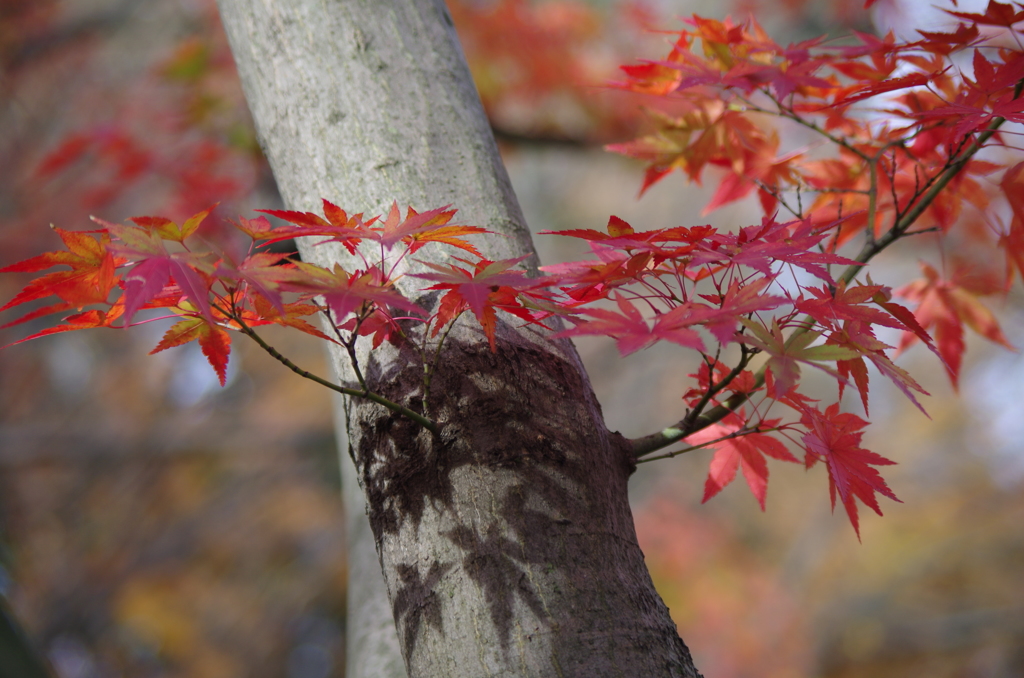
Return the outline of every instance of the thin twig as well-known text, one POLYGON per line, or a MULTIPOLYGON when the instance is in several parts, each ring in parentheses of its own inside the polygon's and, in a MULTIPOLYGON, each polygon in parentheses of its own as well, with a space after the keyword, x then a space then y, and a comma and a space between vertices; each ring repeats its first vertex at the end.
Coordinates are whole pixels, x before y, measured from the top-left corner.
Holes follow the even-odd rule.
MULTIPOLYGON (((754 353, 744 345, 741 345, 741 358, 739 362, 729 373, 716 383, 712 384, 710 378, 708 388, 696 405, 688 411, 684 418, 672 426, 644 437, 631 440, 633 455, 634 459, 639 459, 653 452, 675 443, 691 434, 700 428, 694 428, 695 424, 702 419, 703 410, 714 397, 728 386, 746 367, 754 353)), ((709 374, 714 375, 713 364, 709 364, 709 374)), ((734 399, 735 395, 726 401, 734 399)))
POLYGON ((425 352, 423 357, 425 371, 424 378, 423 405, 424 412, 428 412, 428 403, 430 392, 430 387, 433 375, 436 372, 444 343, 462 313, 451 320, 442 334, 437 346, 432 363, 427 364, 425 352))
POLYGON ((745 427, 716 439, 705 442, 699 445, 691 446, 653 457, 645 459, 637 459, 636 464, 651 462, 656 460, 673 458, 692 451, 703 449, 720 442, 750 434, 762 431, 756 426, 754 427, 745 427))
POLYGON ((255 341, 261 348, 296 374, 344 395, 366 399, 378 404, 396 413, 407 417, 432 433, 437 434, 439 430, 437 424, 429 419, 372 391, 354 389, 338 385, 300 368, 266 342, 250 327, 240 317, 236 315, 231 318, 239 325, 239 330, 255 341))

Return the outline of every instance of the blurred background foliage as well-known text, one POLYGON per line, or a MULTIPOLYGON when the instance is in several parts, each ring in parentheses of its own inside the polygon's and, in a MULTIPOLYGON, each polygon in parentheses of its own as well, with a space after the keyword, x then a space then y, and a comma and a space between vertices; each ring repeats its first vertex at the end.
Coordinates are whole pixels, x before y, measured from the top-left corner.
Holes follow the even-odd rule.
MULTIPOLYGON (((338 463, 328 395, 237 341, 226 388, 222 389, 194 345, 147 356, 166 326, 157 322, 135 330, 61 335, 0 351, 0 595, 60 678, 285 676, 295 678, 342 676, 344 663, 345 557, 338 463)), ((822 469, 774 466, 766 513, 737 485, 706 506, 699 503, 708 453, 642 466, 632 486, 638 534, 656 582, 705 676, 1011 678, 1024 674, 1024 358, 978 342, 971 344, 960 395, 954 394, 939 363, 919 347, 900 359, 931 393, 929 421, 880 381, 872 393, 872 422, 867 444, 900 462, 886 476, 903 503, 884 505, 885 517, 865 516, 860 545, 843 516, 830 514, 822 469)), ((0 251, 5 265, 57 246, 47 224, 83 230, 91 213, 111 220, 156 213, 179 219, 220 200, 220 220, 281 203, 252 129, 214 5, 210 0, 0 0, 0 251)), ((641 130, 640 101, 595 86, 615 77, 616 65, 660 54, 666 38, 649 29, 678 26, 678 15, 752 12, 781 42, 907 23, 916 4, 881 0, 871 16, 856 2, 662 0, 643 3, 504 0, 451 0, 452 13, 532 229, 600 228, 612 212, 641 228, 709 223, 726 229, 758 220, 755 207, 741 203, 702 215, 711 190, 668 178, 637 202, 641 168, 599 148, 641 130)), ((660 348, 620 360, 612 342, 578 342, 611 427, 633 437, 679 419, 684 376, 694 370, 691 356, 660 348)), ((897 287, 916 275, 917 243, 873 263, 874 279, 897 287)), ((311 370, 325 369, 316 342, 278 332, 272 343, 311 370)), ((581 255, 575 245, 538 235, 543 260, 550 263, 581 255)), ((1012 298, 999 312, 1010 340, 1024 336, 1024 315, 1012 298)), ((11 297, 25 281, 0 275, 0 297, 11 297)), ((21 326, 0 332, 0 344, 25 336, 21 326)), ((0 656, 0 676, 14 665, 0 656)))

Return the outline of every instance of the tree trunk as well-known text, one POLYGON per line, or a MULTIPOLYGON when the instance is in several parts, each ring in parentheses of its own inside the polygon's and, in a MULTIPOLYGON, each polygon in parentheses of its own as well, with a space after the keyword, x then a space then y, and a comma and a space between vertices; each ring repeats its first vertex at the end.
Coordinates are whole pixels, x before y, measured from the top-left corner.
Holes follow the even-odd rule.
MULTIPOLYGON (((534 330, 499 321, 497 351, 492 353, 475 320, 460 321, 446 342, 426 405, 441 429, 437 436, 375 405, 351 401, 346 405, 348 446, 368 501, 366 508, 388 597, 387 607, 363 598, 370 585, 350 581, 352 600, 364 610, 390 609, 409 676, 422 677, 547 676, 696 676, 691 659, 643 564, 627 499, 627 480, 634 468, 626 441, 607 430, 579 359, 568 342, 552 342, 534 330)), ((484 226, 498 235, 488 236, 480 249, 490 260, 535 254, 442 1, 438 0, 221 0, 221 11, 263 147, 286 203, 293 209, 318 210, 322 196, 350 211, 385 212, 393 200, 423 210, 451 203, 460 209, 458 222, 484 226)), ((416 408, 423 393, 422 365, 414 351, 383 347, 372 353, 360 348, 367 381, 391 400, 416 408)), ((372 657, 349 644, 355 663, 373 675, 384 668, 378 624, 350 619, 350 634, 371 633, 372 657)), ((302 244, 303 257, 321 264, 346 260, 341 247, 312 247, 302 244)), ((437 301, 407 276, 403 293, 425 304, 437 301)), ((333 357, 341 374, 349 370, 343 350, 333 357)))

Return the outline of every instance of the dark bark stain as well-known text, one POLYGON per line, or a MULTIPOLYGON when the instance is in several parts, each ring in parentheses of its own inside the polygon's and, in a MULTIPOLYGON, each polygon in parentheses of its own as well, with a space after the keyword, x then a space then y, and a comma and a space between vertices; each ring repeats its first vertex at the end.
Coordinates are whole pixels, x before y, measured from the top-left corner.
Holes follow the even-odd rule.
MULTIPOLYGON (((495 354, 485 346, 453 344, 446 350, 432 388, 431 410, 441 420, 442 434, 433 437, 408 419, 378 410, 358 421, 362 429, 355 457, 367 495, 371 525, 378 539, 395 532, 408 520, 417 528, 427 505, 451 509, 452 495, 451 473, 462 466, 471 465, 516 469, 535 477, 546 499, 564 501, 564 483, 585 483, 588 470, 582 458, 571 459, 570 451, 606 447, 610 438, 617 448, 623 478, 636 468, 621 436, 596 429, 589 407, 596 407, 588 385, 583 383, 575 367, 547 351, 519 346, 501 346, 495 354), (577 440, 574 422, 584 418, 588 440, 577 440), (544 469, 555 471, 563 480, 557 483, 544 469), (533 363, 531 370, 521 370, 521 364, 533 363), (480 387, 483 379, 489 388, 480 387)), ((417 410, 422 367, 412 360, 409 365, 390 374, 378 376, 373 388, 386 396, 417 410)))
POLYGON ((415 646, 419 625, 424 622, 444 634, 440 602, 435 591, 435 587, 442 577, 452 568, 453 564, 432 563, 425 578, 421 578, 419 570, 413 565, 399 564, 397 569, 402 582, 401 587, 395 596, 392 608, 395 619, 400 620, 403 627, 406 652, 411 655, 415 646))
POLYGON ((462 561, 463 568, 482 590, 487 600, 492 621, 498 630, 502 649, 507 652, 513 626, 513 599, 519 597, 540 619, 546 616, 542 601, 529 583, 527 571, 519 565, 514 554, 524 552, 521 545, 499 534, 497 526, 491 523, 485 535, 481 535, 462 525, 444 535, 460 546, 466 554, 462 561))
POLYGON ((443 446, 423 440, 422 430, 416 422, 400 417, 384 416, 364 426, 362 441, 372 440, 381 441, 384 450, 374 458, 366 454, 365 445, 361 445, 356 457, 360 461, 361 474, 369 505, 371 526, 378 541, 383 535, 396 533, 405 520, 410 520, 418 527, 428 502, 443 506, 450 505, 452 487, 449 476, 452 469, 450 456, 443 453, 443 446))
MULTIPOLYGON (((635 468, 627 441, 603 427, 599 408, 584 377, 574 365, 553 353, 521 342, 501 345, 492 353, 486 345, 449 341, 432 386, 429 408, 441 431, 431 435, 410 421, 374 407, 359 407, 355 423, 361 428, 354 455, 367 498, 370 523, 378 542, 399 537, 404 525, 419 530, 425 510, 450 511, 463 518, 443 535, 461 550, 463 558, 449 563, 433 563, 424 578, 413 565, 398 565, 401 583, 393 609, 410 658, 424 620, 430 627, 440 628, 440 610, 432 592, 439 579, 457 564, 479 586, 503 650, 507 653, 515 630, 515 602, 518 600, 557 632, 598 638, 603 632, 584 614, 572 619, 552 620, 530 574, 560 567, 569 585, 593 590, 593 581, 578 579, 576 571, 597 573, 606 562, 636 565, 643 571, 642 556, 633 536, 625 484, 635 468), (453 480, 453 472, 465 466, 480 467, 488 477, 503 477, 511 483, 505 489, 487 488, 488 508, 467 523, 465 473, 453 480), (507 469, 513 474, 492 476, 492 470, 507 469)), ((375 390, 412 408, 421 399, 422 367, 414 360, 389 372, 369 373, 375 390)), ((643 609, 661 602, 627 598, 643 609)), ((544 595, 559 596, 564 592, 547 590, 544 595)))

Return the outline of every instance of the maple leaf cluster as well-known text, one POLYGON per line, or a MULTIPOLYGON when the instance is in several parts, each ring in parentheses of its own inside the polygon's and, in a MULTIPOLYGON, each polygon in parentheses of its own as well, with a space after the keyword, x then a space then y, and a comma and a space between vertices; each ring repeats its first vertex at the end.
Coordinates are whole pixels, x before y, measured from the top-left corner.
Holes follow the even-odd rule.
POLYGON ((323 214, 272 209, 263 213, 286 222, 276 227, 264 216, 234 224, 250 241, 242 258, 202 248, 196 232, 210 208, 179 225, 161 217, 138 217, 123 225, 97 220, 97 231, 56 231, 67 247, 7 267, 1 271, 35 273, 60 265, 72 269, 38 276, 1 310, 56 295, 58 302, 35 309, 9 325, 76 310, 62 322, 27 338, 91 327, 129 327, 160 315, 176 319, 154 351, 196 340, 224 383, 232 330, 248 335, 293 370, 308 376, 263 342, 254 329, 271 323, 291 327, 348 348, 359 383, 335 388, 380 403, 436 432, 439 424, 429 418, 429 375, 449 329, 464 316, 475 318, 492 350, 500 350, 496 329, 501 322, 543 324, 557 337, 610 336, 624 356, 665 341, 696 353, 700 363, 682 397, 687 410, 678 424, 632 442, 635 459, 645 461, 714 446, 704 500, 720 492, 740 471, 763 509, 769 480, 767 459, 800 462, 783 441, 802 451, 806 468, 823 462, 834 507, 837 495, 859 536, 858 501, 881 515, 877 494, 898 501, 877 469, 893 462, 860 446, 866 420, 838 408, 846 387, 856 392, 867 417, 872 370, 890 380, 920 409, 921 384, 892 361, 896 349, 877 338, 878 327, 901 331, 900 349, 920 340, 941 358, 955 385, 960 370, 964 324, 993 341, 1010 345, 979 297, 1003 291, 1024 268, 1024 202, 1020 200, 1024 163, 1010 166, 1003 122, 1024 122, 1024 54, 1015 25, 1024 19, 1020 6, 991 2, 985 14, 951 12, 961 23, 949 33, 925 33, 911 44, 859 34, 855 44, 834 46, 817 39, 782 48, 752 21, 743 24, 693 17, 665 59, 625 67, 625 89, 671 100, 681 116, 654 113, 652 134, 610 148, 648 162, 641 192, 677 169, 698 182, 708 167, 718 167, 722 178, 708 210, 756 193, 764 213, 761 223, 730 231, 703 225, 640 230, 614 215, 605 228, 555 232, 588 242, 594 258, 544 267, 542 277, 528 277, 517 259, 490 261, 467 238, 487 235, 482 227, 455 224, 450 207, 364 218, 323 200, 323 214), (919 305, 914 312, 894 300, 892 289, 860 277, 872 256, 905 237, 961 237, 1003 253, 1007 271, 1002 277, 957 258, 948 274, 923 263, 924 276, 895 293, 919 305), (359 338, 414 346, 427 368, 420 411, 373 394, 362 379, 354 346, 359 338), (269 251, 266 245, 306 235, 343 246, 358 266, 326 268, 269 251), (782 152, 779 134, 764 124, 770 117, 801 127, 838 150, 832 158, 800 149, 782 152), (821 404, 800 391, 806 366, 827 375, 838 383, 837 402, 821 404), (403 275, 424 280, 417 287, 443 293, 428 305, 401 292, 403 275), (418 261, 415 274, 405 272, 426 246, 447 248, 447 264, 418 261), (650 453, 682 441, 687 447, 652 458, 650 453), (323 331, 308 322, 319 314, 323 331), (863 244, 846 255, 855 238, 863 244))
POLYGON ((300 211, 261 210, 287 223, 274 227, 265 216, 231 222, 250 241, 240 261, 208 247, 196 232, 215 207, 199 212, 180 225, 158 216, 133 217, 127 225, 92 218, 101 228, 89 231, 55 230, 68 250, 49 252, 6 267, 1 272, 37 272, 65 264, 72 270, 47 273, 33 280, 0 311, 53 296, 59 301, 33 310, 4 327, 74 310, 61 324, 38 331, 16 343, 66 331, 99 327, 125 328, 159 319, 176 318, 153 353, 196 340, 224 385, 231 344, 229 331, 239 331, 261 341, 253 328, 271 324, 287 326, 328 341, 352 347, 359 336, 371 336, 373 349, 385 341, 397 343, 409 338, 400 321, 422 324, 424 337, 435 337, 468 310, 477 318, 493 349, 495 345, 496 310, 508 311, 533 323, 540 315, 523 305, 532 295, 542 302, 546 295, 520 270, 511 268, 521 260, 494 262, 484 259, 465 236, 486 233, 484 228, 450 223, 456 212, 443 207, 420 213, 409 207, 404 218, 395 204, 386 217, 362 218, 323 200, 323 215, 300 211), (436 310, 425 309, 401 293, 396 285, 405 259, 425 246, 442 244, 460 250, 472 260, 456 257, 451 265, 427 264, 433 271, 413 275, 436 282, 430 289, 445 290, 436 310), (341 243, 362 265, 349 271, 339 265, 329 269, 269 250, 268 245, 305 236, 319 236, 319 243, 341 243), (333 334, 326 334, 306 319, 320 313, 333 334))
POLYGON ((682 396, 689 410, 670 438, 685 439, 690 448, 717 447, 705 488, 706 501, 731 482, 740 467, 753 494, 764 508, 768 477, 766 455, 781 461, 798 462, 779 439, 780 435, 805 450, 807 467, 822 459, 855 527, 859 524, 852 495, 878 511, 872 494, 865 500, 866 487, 893 496, 876 472, 859 485, 845 468, 892 463, 859 447, 860 435, 839 435, 850 426, 849 415, 839 415, 833 406, 823 409, 799 392, 802 366, 810 366, 835 378, 841 389, 852 382, 868 409, 868 363, 874 366, 917 404, 915 394, 926 394, 918 383, 886 354, 892 348, 875 337, 875 326, 898 328, 932 342, 910 310, 892 301, 890 291, 883 286, 835 281, 829 268, 860 269, 860 262, 818 247, 836 236, 844 222, 817 224, 809 218, 780 223, 771 217, 734 233, 703 226, 638 231, 618 217, 612 217, 605 233, 593 230, 562 231, 557 234, 588 240, 597 259, 542 268, 554 278, 546 281, 567 296, 559 301, 562 316, 572 325, 561 336, 600 335, 611 336, 624 356, 664 340, 700 353, 700 371, 689 376, 698 382, 682 396), (815 283, 784 284, 780 277, 798 270, 815 283), (740 358, 731 369, 720 358, 730 350, 740 358), (757 373, 747 367, 756 359, 762 363, 757 373), (773 417, 780 407, 792 416, 773 417))
MULTIPOLYGON (((624 67, 621 88, 673 104, 680 114, 650 111, 650 133, 608 148, 647 163, 640 195, 677 169, 697 183, 713 168, 719 183, 704 212, 755 194, 764 213, 763 235, 746 228, 722 241, 718 259, 695 251, 689 260, 725 267, 739 265, 761 276, 716 273, 721 308, 729 295, 775 283, 779 266, 804 269, 780 298, 748 296, 738 314, 742 355, 736 370, 721 366, 718 353, 707 355, 688 398, 692 413, 677 427, 691 445, 717 445, 704 497, 714 496, 742 468, 752 492, 763 505, 767 476, 764 455, 795 461, 760 430, 796 431, 808 465, 826 460, 834 500, 837 491, 856 528, 856 497, 878 512, 874 492, 895 498, 872 466, 892 463, 859 447, 864 421, 830 406, 822 411, 797 392, 800 364, 811 364, 836 378, 840 392, 854 386, 868 412, 869 365, 896 384, 920 409, 921 386, 893 361, 873 329, 880 326, 902 330, 899 351, 920 340, 940 357, 955 388, 959 380, 965 325, 988 339, 1010 347, 995 318, 979 297, 1006 292, 1018 272, 1024 275, 1024 205, 1020 198, 1024 163, 1013 164, 1014 142, 1001 128, 1006 122, 1024 122, 1024 50, 1021 39, 1024 5, 991 1, 983 13, 951 11, 949 32, 923 32, 911 43, 859 33, 847 44, 816 39, 783 46, 772 40, 753 19, 740 24, 694 16, 674 38, 665 58, 624 67), (924 277, 895 291, 917 306, 913 312, 894 301, 888 287, 857 281, 861 265, 897 240, 926 233, 958 252, 940 267, 922 262, 924 277), (749 414, 751 386, 766 389, 765 397, 796 410, 796 427, 749 414), (778 125, 803 130, 806 146, 783 149, 778 125), (755 380, 742 370, 752 349, 768 356, 755 380), (782 236, 770 237, 780 209, 797 218, 782 236), (851 262, 835 255, 857 238, 862 242, 851 262), (788 305, 792 312, 766 321, 756 316, 788 305), (710 402, 716 409, 703 426, 693 427, 710 402), (1002 279, 989 264, 995 255, 1005 259, 1002 279), (847 268, 834 280, 823 273, 836 264, 847 268), (818 284, 804 284, 808 273, 818 284)), ((691 294, 668 312, 657 311, 648 336, 624 330, 639 317, 632 303, 650 304, 650 292, 618 297, 619 312, 606 310, 574 332, 617 328, 624 351, 645 345, 655 336, 702 350, 700 341, 679 318, 694 308, 691 294)), ((611 263, 607 240, 592 238, 602 260, 611 263)), ((678 281, 697 280, 698 272, 680 271, 678 281)))
MULTIPOLYGON (((742 433, 745 437, 725 445, 713 461, 708 498, 729 481, 741 459, 751 488, 763 506, 768 473, 761 454, 796 461, 767 431, 803 431, 811 420, 823 430, 811 459, 823 458, 836 468, 830 453, 855 454, 845 447, 828 447, 843 437, 823 438, 831 421, 797 392, 802 363, 841 378, 837 370, 851 371, 867 403, 865 360, 872 362, 909 394, 921 387, 889 360, 870 327, 880 324, 924 333, 907 310, 892 303, 879 285, 837 286, 826 267, 858 263, 836 254, 813 251, 838 225, 819 226, 806 219, 782 224, 770 219, 732 234, 706 226, 639 231, 613 216, 605 232, 589 230, 560 233, 589 241, 598 259, 546 267, 544 277, 532 278, 515 267, 522 259, 487 261, 466 238, 486 233, 482 227, 451 224, 456 211, 445 208, 402 214, 394 205, 387 216, 364 219, 323 200, 323 214, 281 210, 263 211, 287 223, 276 227, 264 216, 234 224, 251 241, 244 258, 237 263, 228 255, 198 248, 203 242, 195 234, 213 208, 202 211, 180 225, 162 217, 135 217, 126 225, 95 219, 100 228, 91 232, 56 230, 69 250, 43 254, 0 270, 35 273, 58 265, 71 267, 35 278, 0 311, 54 295, 59 299, 7 324, 14 325, 51 314, 78 310, 60 324, 38 331, 22 341, 61 332, 98 327, 129 327, 161 317, 175 319, 153 352, 196 341, 224 384, 233 330, 261 341, 253 329, 268 324, 284 325, 352 349, 358 336, 370 336, 374 349, 383 342, 419 342, 425 365, 433 364, 427 350, 438 350, 448 327, 467 311, 476 319, 494 351, 499 313, 509 314, 511 322, 542 323, 555 314, 570 325, 555 336, 594 334, 612 337, 624 355, 665 340, 700 353, 706 365, 715 364, 715 377, 706 369, 698 387, 684 396, 694 415, 721 403, 722 394, 761 395, 796 409, 801 420, 785 425, 766 419, 763 401, 748 409, 734 407, 721 423, 707 427, 689 442, 706 442, 706 435, 742 433), (343 245, 363 266, 349 270, 337 265, 330 269, 268 251, 265 245, 306 235, 343 245), (424 308, 397 289, 404 260, 427 246, 446 246, 455 252, 447 265, 423 262, 428 271, 412 274, 444 293, 433 308, 424 308), (795 266, 822 281, 823 287, 795 297, 776 282, 778 275, 795 266), (741 367, 725 375, 713 357, 732 345, 742 353, 741 367), (743 368, 758 353, 766 355, 767 386, 743 368), (306 318, 321 313, 330 334, 316 328, 306 318), (785 340, 783 331, 800 328, 796 340, 785 340)), ((848 482, 837 485, 856 525, 855 507, 845 499, 848 482)), ((365 382, 344 392, 368 396, 365 382)))

